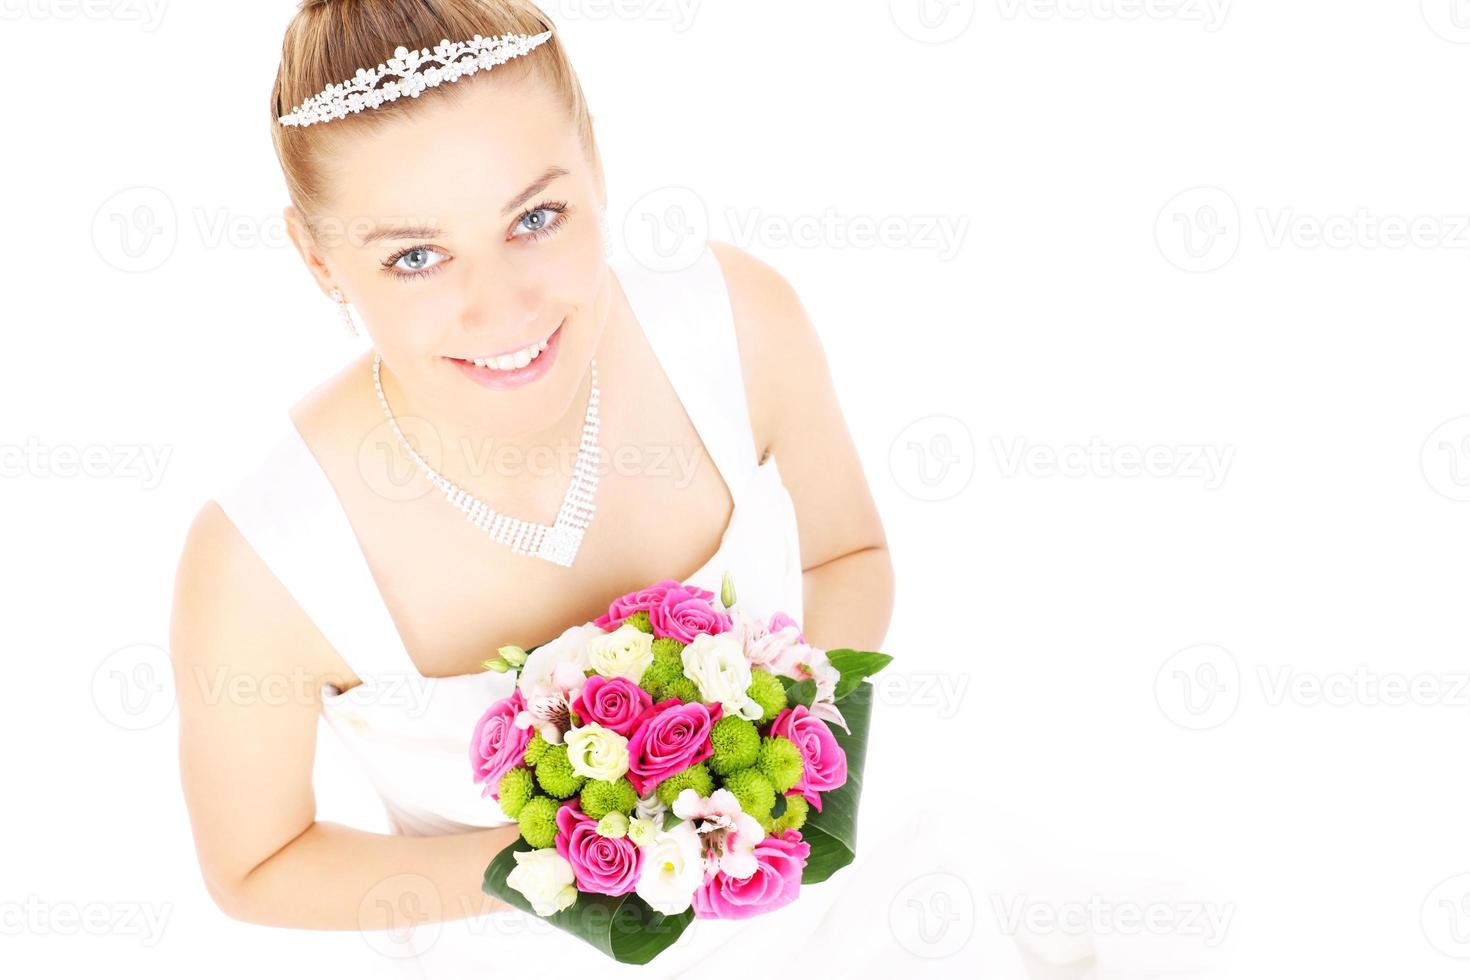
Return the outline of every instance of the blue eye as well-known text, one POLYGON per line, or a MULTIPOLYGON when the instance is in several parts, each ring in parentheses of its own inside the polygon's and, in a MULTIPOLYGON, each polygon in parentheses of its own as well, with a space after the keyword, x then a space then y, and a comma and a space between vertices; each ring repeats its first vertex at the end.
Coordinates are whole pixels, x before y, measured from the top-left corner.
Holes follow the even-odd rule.
POLYGON ((567 207, 563 202, 545 202, 521 214, 516 223, 517 231, 509 237, 535 239, 552 232, 563 223, 567 207))
POLYGON ((393 268, 410 273, 416 273, 424 271, 437 265, 443 257, 440 253, 424 247, 416 247, 401 254, 393 264, 393 268))

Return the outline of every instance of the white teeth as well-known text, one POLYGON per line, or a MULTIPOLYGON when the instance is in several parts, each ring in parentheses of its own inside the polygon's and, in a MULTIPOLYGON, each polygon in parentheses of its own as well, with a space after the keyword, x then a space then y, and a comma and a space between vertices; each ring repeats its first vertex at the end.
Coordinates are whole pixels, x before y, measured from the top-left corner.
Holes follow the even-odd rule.
POLYGON ((537 358, 548 346, 548 341, 544 340, 513 353, 492 358, 474 359, 470 362, 479 367, 505 371, 516 370, 524 367, 537 358))

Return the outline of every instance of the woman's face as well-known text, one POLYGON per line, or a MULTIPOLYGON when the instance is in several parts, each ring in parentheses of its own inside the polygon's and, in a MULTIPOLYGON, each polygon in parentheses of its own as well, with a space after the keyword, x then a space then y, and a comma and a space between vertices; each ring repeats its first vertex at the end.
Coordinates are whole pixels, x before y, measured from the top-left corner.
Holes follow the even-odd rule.
POLYGON ((354 306, 384 364, 415 409, 451 416, 460 424, 504 436, 544 430, 569 411, 603 331, 611 294, 600 223, 601 177, 587 160, 571 120, 549 89, 530 74, 519 80, 473 78, 452 83, 465 88, 448 98, 432 98, 376 128, 362 127, 336 135, 317 155, 330 196, 313 241, 298 243, 324 290, 336 284, 354 306))

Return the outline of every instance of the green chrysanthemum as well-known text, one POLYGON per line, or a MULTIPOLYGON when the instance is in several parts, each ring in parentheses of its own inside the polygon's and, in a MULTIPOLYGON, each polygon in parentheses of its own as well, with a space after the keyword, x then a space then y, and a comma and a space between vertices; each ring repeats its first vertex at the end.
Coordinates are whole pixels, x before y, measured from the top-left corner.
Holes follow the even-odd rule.
POLYGON ((547 745, 534 769, 537 782, 547 794, 565 800, 578 792, 586 778, 574 771, 569 760, 566 744, 547 745))
POLYGON ((683 664, 679 651, 660 646, 664 641, 656 638, 653 642, 654 661, 644 672, 638 684, 657 701, 664 685, 675 679, 683 676, 683 664))
POLYGON ((776 792, 784 793, 792 788, 801 779, 804 769, 803 757, 799 748, 792 742, 784 737, 774 736, 765 738, 760 743, 756 768, 770 781, 776 792))
POLYGON ((644 633, 653 633, 649 613, 646 611, 638 611, 627 617, 624 622, 633 626, 644 633))
POLYGON ((499 786, 499 806, 508 817, 516 818, 525 803, 530 800, 534 792, 534 779, 530 770, 522 766, 517 766, 506 772, 501 778, 499 786))
POLYGON ((701 702, 702 698, 698 687, 692 680, 682 674, 665 683, 659 692, 657 700, 663 700, 674 697, 682 702, 701 702))
POLYGON ((701 762, 687 769, 667 778, 658 784, 656 790, 659 800, 667 806, 672 806, 679 793, 686 788, 692 788, 701 796, 708 796, 714 791, 714 780, 705 763, 701 762))
POLYGON ((755 768, 746 768, 725 777, 724 788, 730 791, 740 804, 743 811, 761 821, 763 826, 768 821, 775 802, 775 791, 770 781, 755 768))
POLYGON ((620 812, 626 814, 632 811, 637 803, 637 795, 630 781, 625 776, 613 781, 590 779, 583 785, 580 795, 581 810, 592 819, 600 819, 610 812, 620 812))
POLYGON ((544 751, 549 745, 538 731, 534 731, 527 743, 523 753, 523 759, 526 765, 535 766, 544 751))
POLYGON ((707 763, 714 774, 723 776, 756 764, 761 744, 761 739, 755 725, 751 722, 733 715, 725 715, 711 729, 713 752, 707 763))
POLYGON ((767 830, 773 834, 779 834, 787 830, 800 830, 805 823, 809 812, 809 805, 804 797, 798 794, 786 795, 786 810, 778 817, 774 818, 767 830))
POLYGON ((556 814, 559 807, 559 802, 545 796, 534 796, 524 804, 519 813, 518 823, 521 834, 531 846, 537 848, 550 847, 555 843, 557 833, 556 814))
POLYGON ((747 695, 760 705, 763 713, 756 723, 764 725, 768 723, 787 707, 787 699, 785 690, 779 679, 766 670, 756 668, 751 671, 752 682, 747 690, 747 695))
POLYGON ((656 658, 663 657, 671 657, 677 662, 682 663, 681 657, 685 644, 673 637, 656 637, 652 642, 652 651, 656 658))

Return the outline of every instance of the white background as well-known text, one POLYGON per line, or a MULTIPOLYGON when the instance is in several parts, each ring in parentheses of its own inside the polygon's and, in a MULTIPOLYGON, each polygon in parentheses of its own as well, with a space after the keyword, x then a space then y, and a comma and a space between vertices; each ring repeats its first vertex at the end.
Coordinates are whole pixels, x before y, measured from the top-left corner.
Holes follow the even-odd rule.
MULTIPOLYGON (((1470 717, 1465 603, 1470 532, 1470 345, 1463 299, 1470 263, 1467 118, 1470 5, 1463 1, 875 0, 550 3, 596 115, 616 224, 654 216, 748 248, 791 279, 819 328, 898 566, 897 606, 864 810, 876 830, 913 809, 939 810, 979 871, 958 886, 921 866, 885 914, 922 969, 943 973, 947 944, 995 937, 1026 950, 1034 976, 1462 977, 1470 954, 1470 876, 1464 748, 1470 717), (945 940, 916 942, 905 908, 949 913, 945 940), (1087 907, 1087 935, 1045 923, 1087 907), (1132 910, 1160 924, 1138 931, 1107 924, 1132 910), (1229 919, 1222 936, 1203 933, 1197 911, 1229 919), (1080 967, 1048 972, 1038 957, 1076 955, 1080 967)), ((284 189, 269 143, 267 97, 291 3, 0 0, 5 47, 3 464, 0 584, 11 630, 0 704, 8 787, 0 843, 0 958, 10 975, 239 976, 382 967, 359 936, 266 929, 225 919, 202 890, 178 783, 165 645, 174 568, 187 522, 224 481, 265 449, 289 406, 356 352, 283 238, 284 189), (86 474, 66 454, 93 453, 86 474)), ((324 738, 320 815, 382 830, 378 805, 324 738)))

